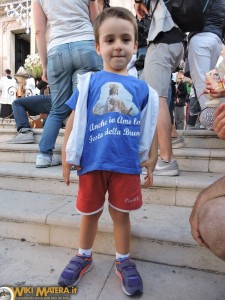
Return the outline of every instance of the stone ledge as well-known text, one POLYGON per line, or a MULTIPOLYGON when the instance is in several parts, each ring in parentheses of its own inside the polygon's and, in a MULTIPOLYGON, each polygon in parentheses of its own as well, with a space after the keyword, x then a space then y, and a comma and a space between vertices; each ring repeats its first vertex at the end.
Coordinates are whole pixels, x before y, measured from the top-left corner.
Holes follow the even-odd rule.
MULTIPOLYGON (((175 207, 145 204, 143 208, 131 214, 132 232, 131 250, 133 257, 149 261, 153 261, 178 266, 185 266, 203 269, 225 273, 225 263, 220 260, 210 253, 209 250, 200 248, 192 238, 188 221, 190 213, 190 208, 175 207)), ((37 242, 51 245, 78 248, 78 243, 79 227, 81 216, 75 211, 74 204, 74 197, 69 197, 45 194, 39 194, 23 192, 16 192, 0 190, 0 203, 1 207, 0 218, 0 236, 10 238, 25 239, 32 242, 37 242)), ((109 243, 113 244, 112 222, 107 211, 106 206, 101 219, 100 217, 98 234, 94 246, 94 251, 106 254, 114 254, 114 247, 108 247, 109 243)))

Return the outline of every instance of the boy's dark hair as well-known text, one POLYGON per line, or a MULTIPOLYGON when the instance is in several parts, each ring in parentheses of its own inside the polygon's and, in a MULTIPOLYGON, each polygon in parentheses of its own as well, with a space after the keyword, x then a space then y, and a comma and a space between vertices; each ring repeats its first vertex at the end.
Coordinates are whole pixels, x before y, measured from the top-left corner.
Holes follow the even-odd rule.
POLYGON ((133 26, 134 30, 134 34, 135 40, 136 42, 138 38, 138 31, 136 21, 134 16, 128 9, 121 7, 112 7, 104 9, 101 13, 100 13, 96 19, 94 24, 94 28, 95 42, 98 43, 99 43, 99 29, 103 22, 107 19, 111 17, 119 18, 125 20, 129 21, 133 26))
POLYGON ((5 72, 8 76, 9 75, 11 74, 11 70, 7 69, 6 68, 5 72))

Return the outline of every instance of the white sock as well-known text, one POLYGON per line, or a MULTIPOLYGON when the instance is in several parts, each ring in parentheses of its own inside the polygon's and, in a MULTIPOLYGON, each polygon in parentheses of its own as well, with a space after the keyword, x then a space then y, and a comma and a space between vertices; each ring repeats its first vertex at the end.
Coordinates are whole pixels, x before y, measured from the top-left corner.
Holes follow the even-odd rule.
POLYGON ((91 257, 92 253, 92 249, 85 249, 79 248, 78 252, 80 256, 81 255, 86 256, 88 257, 91 257))
POLYGON ((125 254, 121 254, 116 251, 116 260, 120 260, 129 259, 129 253, 125 254))

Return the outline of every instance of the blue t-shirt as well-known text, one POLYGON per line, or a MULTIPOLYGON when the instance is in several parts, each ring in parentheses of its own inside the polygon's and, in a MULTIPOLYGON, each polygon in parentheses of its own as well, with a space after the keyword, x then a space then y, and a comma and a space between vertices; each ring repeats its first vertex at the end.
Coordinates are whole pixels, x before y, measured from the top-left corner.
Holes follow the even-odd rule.
MULTIPOLYGON (((87 104, 87 124, 83 151, 80 163, 82 170, 77 173, 81 175, 94 170, 105 170, 130 174, 141 174, 141 169, 139 157, 139 152, 141 112, 148 102, 149 90, 148 85, 143 81, 131 76, 126 76, 103 71, 95 73, 91 75, 87 104)), ((76 109, 76 105, 79 93, 77 89, 66 103, 72 110, 76 109)))

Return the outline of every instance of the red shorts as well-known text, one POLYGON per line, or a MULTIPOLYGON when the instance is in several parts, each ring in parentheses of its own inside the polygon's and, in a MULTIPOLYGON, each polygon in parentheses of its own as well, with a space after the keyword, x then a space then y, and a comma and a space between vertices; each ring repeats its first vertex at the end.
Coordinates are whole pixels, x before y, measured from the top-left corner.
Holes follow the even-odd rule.
POLYGON ((79 212, 83 214, 93 214, 103 210, 105 199, 105 195, 108 190, 108 200, 110 205, 115 209, 120 211, 129 212, 137 209, 142 206, 141 183, 139 174, 124 174, 115 172, 107 171, 93 171, 79 176, 79 187, 77 200, 76 207, 79 212))

